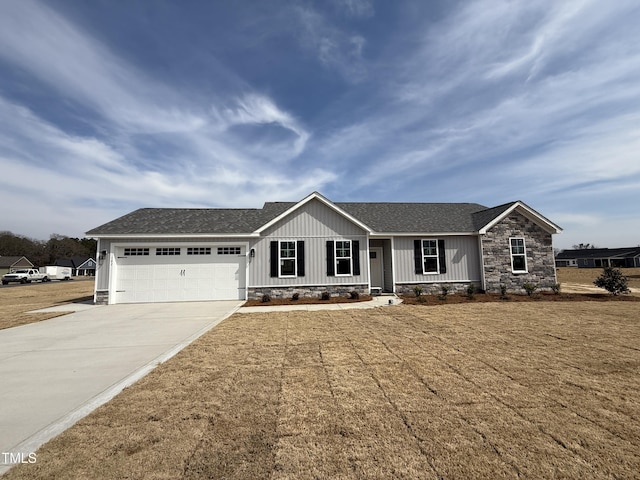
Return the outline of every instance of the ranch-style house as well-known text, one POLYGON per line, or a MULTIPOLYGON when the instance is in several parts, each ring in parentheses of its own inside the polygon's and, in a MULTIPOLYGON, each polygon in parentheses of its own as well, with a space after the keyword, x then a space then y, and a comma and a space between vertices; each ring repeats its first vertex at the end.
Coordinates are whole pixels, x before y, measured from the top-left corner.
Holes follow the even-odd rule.
POLYGON ((266 293, 272 297, 317 296, 324 292, 339 296, 355 291, 359 293, 410 293, 419 284, 425 293, 439 293, 445 284, 453 291, 464 291, 470 283, 482 290, 498 292, 503 284, 511 292, 522 292, 523 283, 536 283, 540 289, 548 289, 557 282, 551 235, 561 232, 561 228, 522 202, 516 201, 490 208, 472 203, 371 203, 333 202, 315 191, 299 202, 268 202, 258 209, 203 208, 199 209, 142 208, 89 231, 86 235, 98 239, 95 300, 99 304, 224 300, 261 298, 266 293))

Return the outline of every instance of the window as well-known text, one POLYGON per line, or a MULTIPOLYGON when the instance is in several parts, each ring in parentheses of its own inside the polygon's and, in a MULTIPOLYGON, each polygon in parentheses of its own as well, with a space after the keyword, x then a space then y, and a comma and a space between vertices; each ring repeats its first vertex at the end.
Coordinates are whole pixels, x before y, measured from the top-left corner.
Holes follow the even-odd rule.
POLYGON ((295 277, 297 269, 296 266, 296 242, 292 241, 279 241, 279 277, 295 277))
POLYGON ((209 247, 188 247, 187 250, 187 255, 210 255, 211 253, 211 248, 209 247))
POLYGON ((162 247, 160 248, 156 248, 156 255, 159 256, 176 255, 180 255, 181 248, 177 247, 162 247))
POLYGON ((351 275, 351 267, 352 263, 351 250, 351 241, 347 240, 345 241, 335 241, 335 246, 336 275, 351 275))
POLYGON ((526 259, 526 254, 525 243, 524 238, 510 238, 510 249, 512 268, 512 272, 516 273, 521 272, 527 272, 526 259))
POLYGON ((241 247, 218 247, 217 250, 217 254, 220 255, 240 255, 241 253, 241 247))
POLYGON ((438 251, 437 240, 422 240, 422 257, 423 273, 427 274, 432 273, 438 273, 438 251))
POLYGON ((124 251, 124 256, 148 256, 149 254, 149 248, 125 248, 124 251))

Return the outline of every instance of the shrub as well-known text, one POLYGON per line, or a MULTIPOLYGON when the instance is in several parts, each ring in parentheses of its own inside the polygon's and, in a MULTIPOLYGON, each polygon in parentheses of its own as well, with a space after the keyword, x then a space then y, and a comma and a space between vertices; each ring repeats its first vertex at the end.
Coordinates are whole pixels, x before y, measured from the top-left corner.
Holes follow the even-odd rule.
POLYGON ((321 300, 330 300, 331 296, 329 292, 325 291, 326 292, 322 292, 321 296, 321 300))
POLYGON ((526 292, 529 297, 531 297, 537 289, 538 287, 536 284, 528 282, 527 282, 523 284, 523 288, 526 292))
POLYGON ((467 296, 468 299, 472 300, 475 298, 476 288, 474 284, 470 284, 467 288, 466 290, 467 296))
POLYGON ((438 298, 441 300, 445 301, 447 300, 447 296, 450 290, 450 287, 446 285, 442 285, 441 288, 441 293, 438 298))
POLYGON ((614 295, 618 295, 622 293, 629 293, 630 291, 627 285, 628 280, 618 268, 606 267, 603 272, 593 283, 599 288, 603 288, 614 295))
POLYGON ((413 289, 414 293, 416 298, 420 298, 422 294, 422 288, 420 285, 416 285, 413 289))
POLYGON ((262 304, 263 303, 267 303, 271 301, 271 298, 269 294, 264 294, 261 299, 262 304))
POLYGON ((551 285, 551 289, 554 294, 557 295, 560 293, 560 287, 561 287, 559 283, 558 283, 551 285))
POLYGON ((299 300, 299 293, 295 292, 297 293, 293 293, 291 300, 295 301, 299 300))
POLYGON ((507 287, 505 284, 501 284, 500 287, 500 299, 504 300, 508 299, 507 292, 507 287))
POLYGON ((358 292, 356 291, 351 291, 349 295, 349 298, 353 300, 356 300, 360 298, 360 296, 358 292))

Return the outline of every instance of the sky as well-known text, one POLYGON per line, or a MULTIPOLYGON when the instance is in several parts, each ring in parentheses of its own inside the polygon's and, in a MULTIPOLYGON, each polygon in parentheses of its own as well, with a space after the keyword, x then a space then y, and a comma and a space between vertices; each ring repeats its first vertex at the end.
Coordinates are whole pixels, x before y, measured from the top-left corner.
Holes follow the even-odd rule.
POLYGON ((265 201, 298 201, 316 190, 333 201, 472 202, 491 207, 519 199, 564 229, 553 241, 558 249, 585 242, 602 247, 640 246, 640 4, 637 0, 606 2, 595 0, 415 0, 229 1, 0 0, 0 230, 46 241, 52 233, 82 238, 84 232, 141 207, 261 207, 265 201))

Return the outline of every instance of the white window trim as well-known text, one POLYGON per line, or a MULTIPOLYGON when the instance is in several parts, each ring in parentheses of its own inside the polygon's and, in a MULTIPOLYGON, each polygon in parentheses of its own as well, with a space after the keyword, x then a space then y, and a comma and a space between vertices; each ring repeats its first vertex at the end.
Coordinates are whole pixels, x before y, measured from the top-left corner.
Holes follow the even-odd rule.
POLYGON ((528 273, 527 250, 525 237, 509 237, 509 245, 510 253, 511 267, 512 273, 528 273), (514 270, 514 255, 520 255, 524 256, 524 260, 525 268, 524 270, 514 270), (512 240, 522 240, 524 252, 521 254, 513 254, 513 247, 512 240))
POLYGON ((342 277, 348 277, 353 276, 353 244, 352 240, 338 240, 334 241, 334 262, 335 276, 342 277), (348 242, 349 246, 349 253, 350 253, 349 257, 338 257, 337 253, 338 247, 338 242, 348 242), (338 259, 342 260, 348 258, 349 260, 349 274, 338 274, 338 259))
POLYGON ((298 248, 296 240, 278 240, 278 278, 297 278, 298 260, 298 248), (282 275, 282 260, 291 260, 294 259, 294 271, 293 275, 282 275), (294 257, 281 257, 282 250, 281 243, 293 243, 294 247, 294 257))
POLYGON ((421 239, 421 247, 422 265, 423 275, 436 275, 440 274, 439 250, 438 245, 438 239, 429 238, 427 239, 421 239), (424 255, 424 241, 434 241, 436 246, 436 252, 435 256, 437 269, 433 272, 426 272, 424 267, 426 258, 433 258, 435 255, 424 255))

